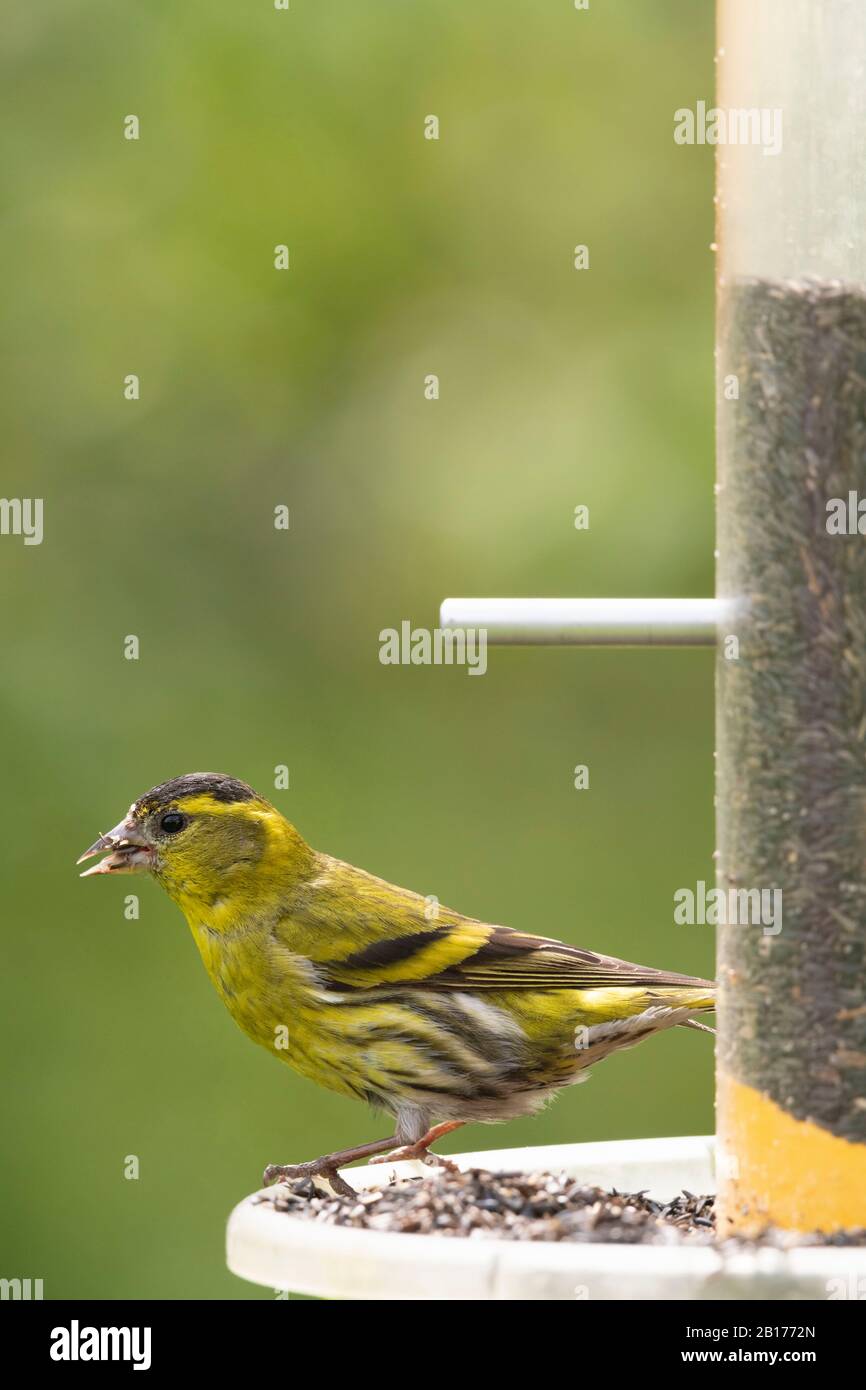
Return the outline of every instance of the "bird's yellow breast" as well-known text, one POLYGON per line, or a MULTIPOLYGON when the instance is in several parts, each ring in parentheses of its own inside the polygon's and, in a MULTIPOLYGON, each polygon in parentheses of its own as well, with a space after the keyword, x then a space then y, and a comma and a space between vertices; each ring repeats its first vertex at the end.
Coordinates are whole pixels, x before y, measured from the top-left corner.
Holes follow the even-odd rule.
POLYGON ((264 925, 246 925, 240 928, 216 930, 200 921, 188 919, 193 936, 210 979, 236 1023, 255 1041, 287 1061, 288 1041, 296 1029, 299 1010, 311 987, 310 966, 303 959, 274 951, 270 931, 264 925))

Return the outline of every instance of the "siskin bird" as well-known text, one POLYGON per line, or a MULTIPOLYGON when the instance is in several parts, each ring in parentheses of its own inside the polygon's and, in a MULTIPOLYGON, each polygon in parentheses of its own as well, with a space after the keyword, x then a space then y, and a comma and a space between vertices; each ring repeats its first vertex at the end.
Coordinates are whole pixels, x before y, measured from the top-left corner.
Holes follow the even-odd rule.
POLYGON ((692 1016, 714 1008, 715 986, 706 980, 639 966, 570 945, 474 920, 312 849, 281 813, 244 783, 222 774, 194 773, 165 782, 140 796, 120 823, 100 838, 79 859, 108 854, 84 874, 150 872, 183 911, 212 982, 234 1019, 247 1035, 313 1081, 390 1113, 395 1119, 395 1135, 302 1164, 266 1168, 265 1178, 321 1175, 340 1191, 352 1192, 337 1170, 346 1163, 385 1154, 446 1162, 428 1150, 435 1139, 467 1122, 497 1122, 538 1110, 560 1087, 582 1080, 597 1060, 679 1023, 710 1032, 692 1016))

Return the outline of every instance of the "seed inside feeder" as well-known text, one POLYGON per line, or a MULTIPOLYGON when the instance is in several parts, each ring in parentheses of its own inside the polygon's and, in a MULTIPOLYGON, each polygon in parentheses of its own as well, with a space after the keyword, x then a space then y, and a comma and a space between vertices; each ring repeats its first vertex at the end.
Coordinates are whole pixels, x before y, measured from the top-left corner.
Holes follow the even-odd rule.
POLYGON ((719 642, 718 800, 720 805, 719 886, 732 891, 781 890, 781 929, 771 934, 753 926, 720 928, 720 1007, 728 1020, 720 1035, 720 1068, 792 1117, 851 1143, 866 1144, 866 538, 858 528, 866 509, 866 291, 838 281, 743 279, 723 287, 720 304, 722 398, 720 402, 719 594, 745 601, 746 615, 735 632, 737 648, 719 642))

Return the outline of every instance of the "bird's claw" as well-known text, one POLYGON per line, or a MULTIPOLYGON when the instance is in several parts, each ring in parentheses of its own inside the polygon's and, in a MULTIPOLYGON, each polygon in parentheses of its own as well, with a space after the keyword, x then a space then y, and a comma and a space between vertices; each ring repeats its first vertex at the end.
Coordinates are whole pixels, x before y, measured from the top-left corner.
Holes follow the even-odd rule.
POLYGON ((405 1145, 386 1154, 375 1156, 369 1160, 370 1164, 390 1163, 411 1160, 417 1161, 430 1166, 439 1166, 453 1173, 459 1173, 460 1169, 449 1159, 426 1148, 415 1145, 405 1145))
POLYGON ((340 1174, 338 1168, 335 1164, 324 1159, 319 1159, 295 1165, 280 1165, 270 1164, 265 1168, 262 1179, 262 1186, 267 1187, 278 1181, 284 1180, 289 1181, 307 1178, 311 1179, 320 1178, 327 1182, 335 1192, 340 1195, 352 1197, 358 1194, 340 1174))

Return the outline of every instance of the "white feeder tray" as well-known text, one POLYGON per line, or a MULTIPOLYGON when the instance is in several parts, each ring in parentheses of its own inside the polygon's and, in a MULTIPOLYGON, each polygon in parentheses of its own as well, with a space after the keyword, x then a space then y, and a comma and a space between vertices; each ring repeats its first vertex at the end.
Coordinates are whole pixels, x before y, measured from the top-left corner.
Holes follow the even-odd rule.
MULTIPOLYGON (((227 1264, 232 1273, 259 1285, 329 1298, 364 1300, 594 1300, 851 1299, 866 1294, 866 1248, 810 1247, 784 1251, 766 1247, 726 1254, 705 1246, 652 1246, 567 1242, 532 1242, 392 1233, 331 1226, 290 1216, 251 1195, 233 1210, 227 1230, 227 1264)), ((461 1169, 565 1173, 590 1185, 630 1192, 645 1190, 656 1200, 668 1201, 685 1188, 699 1195, 715 1191, 713 1138, 681 1137, 551 1146, 448 1155, 461 1169)), ((345 1178, 358 1190, 384 1186, 392 1177, 430 1176, 432 1169, 411 1161, 346 1169, 345 1178)))

